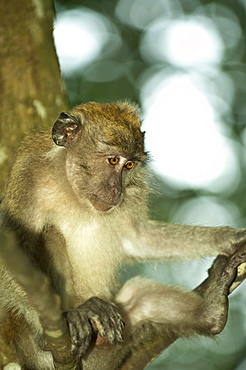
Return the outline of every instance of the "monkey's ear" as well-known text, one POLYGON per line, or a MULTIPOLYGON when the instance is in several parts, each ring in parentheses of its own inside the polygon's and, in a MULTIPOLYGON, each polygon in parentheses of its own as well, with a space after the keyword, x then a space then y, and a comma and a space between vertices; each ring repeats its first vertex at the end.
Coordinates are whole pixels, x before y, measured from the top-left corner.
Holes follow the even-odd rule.
POLYGON ((78 133, 82 127, 82 124, 78 118, 65 112, 62 112, 53 126, 52 131, 52 137, 56 145, 61 146, 69 146, 78 133))

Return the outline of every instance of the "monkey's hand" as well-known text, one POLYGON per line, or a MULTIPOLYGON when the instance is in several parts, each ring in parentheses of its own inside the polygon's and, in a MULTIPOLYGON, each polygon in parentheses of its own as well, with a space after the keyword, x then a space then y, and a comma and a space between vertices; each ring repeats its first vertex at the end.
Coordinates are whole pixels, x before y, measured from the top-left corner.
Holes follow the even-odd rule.
POLYGON ((78 308, 86 310, 89 320, 92 326, 95 333, 99 333, 101 337, 106 339, 111 344, 116 344, 116 342, 123 342, 122 332, 124 328, 124 323, 122 320, 120 315, 117 310, 115 305, 109 302, 103 300, 97 297, 92 297, 82 305, 78 308))
POLYGON ((77 356, 80 357, 86 352, 90 344, 93 334, 98 334, 112 345, 123 341, 122 333, 124 326, 122 319, 115 306, 111 303, 103 300, 97 297, 92 297, 76 309, 66 312, 65 315, 67 319, 73 346, 77 356))

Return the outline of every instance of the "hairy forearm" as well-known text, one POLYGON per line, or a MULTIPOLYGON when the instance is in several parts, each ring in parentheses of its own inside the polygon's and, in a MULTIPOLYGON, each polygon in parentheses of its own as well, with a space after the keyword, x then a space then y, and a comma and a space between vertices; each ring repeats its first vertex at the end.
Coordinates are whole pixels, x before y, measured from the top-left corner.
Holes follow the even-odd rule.
POLYGON ((228 227, 205 227, 185 225, 166 224, 162 224, 150 221, 139 228, 134 239, 126 239, 124 242, 124 247, 130 255, 137 258, 154 260, 162 258, 165 259, 178 259, 182 258, 193 259, 221 254, 231 255, 243 242, 245 237, 245 231, 228 227))

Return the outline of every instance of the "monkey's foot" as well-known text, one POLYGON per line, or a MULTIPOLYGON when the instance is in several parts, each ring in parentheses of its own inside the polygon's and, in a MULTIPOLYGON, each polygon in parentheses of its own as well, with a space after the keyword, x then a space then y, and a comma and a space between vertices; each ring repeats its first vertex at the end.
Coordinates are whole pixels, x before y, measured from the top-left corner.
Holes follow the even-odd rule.
POLYGON ((228 257, 220 255, 216 258, 213 265, 209 271, 209 279, 214 280, 214 284, 220 287, 223 292, 223 294, 227 295, 235 289, 235 282, 237 282, 237 287, 244 280, 246 276, 243 267, 246 261, 246 245, 242 245, 237 252, 232 255, 228 257))
MULTIPOLYGON (((235 253, 229 257, 221 255, 217 257, 209 271, 209 278, 201 284, 195 291, 204 298, 205 308, 200 318, 208 325, 210 334, 214 335, 220 333, 226 324, 228 312, 228 296, 234 287, 235 281, 239 283, 238 270, 240 265, 246 262, 246 245, 244 245, 235 253)), ((240 284, 245 276, 245 275, 241 273, 240 280, 240 284)))
POLYGON ((103 300, 97 297, 92 297, 87 301, 76 309, 65 313, 68 322, 72 343, 77 356, 80 357, 85 353, 89 346, 94 333, 100 335, 103 342, 103 339, 111 344, 115 344, 123 341, 122 332, 124 328, 124 324, 119 313, 117 311, 116 307, 111 303, 103 300))
POLYGON ((208 278, 199 285, 194 291, 198 293, 199 295, 204 296, 209 288, 213 285, 218 286, 222 289, 224 294, 228 295, 230 293, 239 285, 246 279, 245 265, 246 263, 246 245, 241 246, 237 252, 230 256, 219 255, 215 260, 212 265, 208 272, 209 274, 208 278))

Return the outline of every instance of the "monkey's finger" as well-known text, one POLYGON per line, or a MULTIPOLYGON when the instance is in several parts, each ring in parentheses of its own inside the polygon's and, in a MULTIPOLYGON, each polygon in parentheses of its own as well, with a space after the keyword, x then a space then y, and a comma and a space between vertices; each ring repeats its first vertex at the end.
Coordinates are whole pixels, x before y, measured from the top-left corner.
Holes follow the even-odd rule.
POLYGON ((110 343, 114 344, 117 342, 122 342, 123 340, 122 332, 124 328, 125 324, 122 320, 120 315, 114 306, 115 305, 112 305, 109 310, 106 314, 105 320, 107 324, 104 328, 105 329, 110 343))
POLYGON ((108 317, 104 317, 103 319, 97 315, 93 315, 90 320, 92 321, 94 328, 96 325, 97 330, 99 333, 101 337, 106 338, 109 342, 111 344, 116 344, 116 333, 115 328, 112 327, 112 325, 110 325, 110 318, 108 317))
POLYGON ((105 327, 104 328, 106 332, 106 335, 108 339, 111 344, 116 344, 116 342, 122 342, 123 340, 122 332, 124 327, 124 325, 121 319, 119 320, 115 320, 114 318, 110 317, 109 318, 109 322, 107 326, 105 327))
POLYGON ((85 352, 89 346, 91 340, 92 334, 92 329, 88 319, 86 315, 80 312, 75 310, 76 311, 70 311, 65 314, 67 320, 70 333, 71 340, 73 347, 74 352, 75 352, 77 357, 80 358, 85 352))
POLYGON ((69 322, 68 321, 68 325, 70 336, 71 341, 72 345, 72 350, 74 353, 77 349, 78 338, 77 335, 77 330, 73 323, 69 322))
POLYGON ((125 326, 125 324, 121 318, 121 316, 119 314, 115 317, 110 317, 111 325, 114 328, 116 336, 116 341, 118 342, 122 342, 123 340, 123 338, 122 333, 125 326))
POLYGON ((104 303, 108 304, 104 306, 106 307, 103 307, 103 310, 105 317, 109 317, 109 320, 112 326, 116 328, 121 331, 123 330, 125 325, 119 313, 115 304, 107 302, 104 303))
POLYGON ((107 336, 104 326, 107 326, 99 316, 94 314, 94 315, 91 316, 90 320, 95 331, 99 332, 100 335, 104 338, 108 337, 107 336))
POLYGON ((77 326, 76 327, 77 331, 78 343, 79 352, 84 353, 87 349, 90 343, 92 336, 92 328, 86 314, 82 314, 79 310, 78 314, 79 318, 79 322, 77 322, 77 326))
POLYGON ((116 329, 116 338, 117 342, 123 342, 123 337, 122 333, 123 329, 121 326, 120 329, 116 329))
POLYGON ((72 345, 72 350, 75 350, 77 347, 78 337, 77 333, 78 334, 77 330, 76 325, 70 312, 64 312, 63 314, 65 317, 67 321, 68 329, 69 329, 70 337, 72 345))

